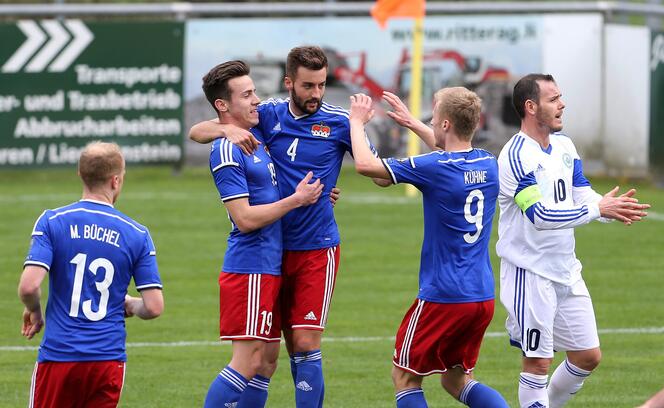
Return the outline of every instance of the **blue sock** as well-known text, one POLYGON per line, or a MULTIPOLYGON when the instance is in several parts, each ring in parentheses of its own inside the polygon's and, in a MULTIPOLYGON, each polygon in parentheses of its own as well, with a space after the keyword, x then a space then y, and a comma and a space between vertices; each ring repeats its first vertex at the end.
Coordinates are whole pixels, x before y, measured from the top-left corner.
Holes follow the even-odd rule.
POLYGON ((307 352, 295 353, 293 357, 296 367, 295 393, 296 405, 297 408, 318 408, 322 403, 322 394, 324 386, 324 382, 322 370, 322 357, 320 349, 307 352))
POLYGON ((459 400, 463 403, 472 408, 483 408, 487 407, 496 408, 509 408, 509 406, 501 394, 492 388, 474 380, 470 380, 463 388, 459 397, 459 400))
POLYGON ((219 374, 211 384, 208 391, 203 408, 211 408, 224 407, 224 404, 228 404, 239 401, 241 396, 247 385, 248 381, 239 373, 227 365, 219 374))
POLYGON ((424 391, 420 388, 409 388, 396 393, 396 400, 397 408, 427 408, 428 406, 426 400, 424 396, 424 391))
POLYGON ((262 408, 265 406, 268 396, 268 390, 270 379, 256 374, 249 382, 239 401, 237 408, 262 408))

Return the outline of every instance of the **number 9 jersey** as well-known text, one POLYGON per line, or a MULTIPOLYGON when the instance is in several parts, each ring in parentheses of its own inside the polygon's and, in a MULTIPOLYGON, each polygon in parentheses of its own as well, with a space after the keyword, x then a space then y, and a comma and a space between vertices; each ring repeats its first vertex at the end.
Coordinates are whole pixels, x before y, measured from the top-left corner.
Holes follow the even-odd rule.
POLYGON ((421 258, 418 300, 441 303, 462 303, 487 301, 494 298, 494 282, 488 249, 498 190, 498 171, 496 159, 491 153, 481 149, 472 149, 468 151, 452 152, 438 151, 402 159, 382 159, 394 183, 410 183, 423 193, 424 231, 421 258))
POLYGON ((49 271, 49 294, 46 312, 46 327, 39 351, 38 361, 104 361, 111 360, 126 361, 125 341, 124 300, 132 277, 138 290, 162 287, 156 261, 156 251, 148 230, 108 204, 91 200, 82 200, 67 206, 53 210, 46 210, 38 219, 33 229, 31 247, 23 265, 39 265, 49 271))

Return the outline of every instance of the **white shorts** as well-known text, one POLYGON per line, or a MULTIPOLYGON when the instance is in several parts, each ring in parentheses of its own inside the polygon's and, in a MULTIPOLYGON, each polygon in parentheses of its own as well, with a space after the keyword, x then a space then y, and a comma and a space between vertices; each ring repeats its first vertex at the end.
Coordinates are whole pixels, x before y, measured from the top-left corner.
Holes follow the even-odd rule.
POLYGON ((552 358, 555 351, 581 351, 600 347, 593 307, 590 295, 583 279, 570 286, 557 283, 502 260, 500 278, 500 300, 507 310, 508 315, 506 326, 512 346, 520 347, 526 357, 552 358))

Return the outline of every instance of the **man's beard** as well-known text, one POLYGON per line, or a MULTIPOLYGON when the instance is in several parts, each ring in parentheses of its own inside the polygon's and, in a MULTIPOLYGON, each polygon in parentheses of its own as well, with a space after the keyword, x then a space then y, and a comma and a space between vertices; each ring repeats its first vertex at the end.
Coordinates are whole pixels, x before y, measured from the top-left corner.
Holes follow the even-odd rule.
POLYGON ((293 103, 299 110, 307 114, 314 114, 320 109, 321 105, 321 99, 311 99, 303 101, 297 94, 294 89, 290 92, 290 96, 293 103), (315 109, 309 109, 306 105, 310 102, 315 102, 316 104, 315 109))

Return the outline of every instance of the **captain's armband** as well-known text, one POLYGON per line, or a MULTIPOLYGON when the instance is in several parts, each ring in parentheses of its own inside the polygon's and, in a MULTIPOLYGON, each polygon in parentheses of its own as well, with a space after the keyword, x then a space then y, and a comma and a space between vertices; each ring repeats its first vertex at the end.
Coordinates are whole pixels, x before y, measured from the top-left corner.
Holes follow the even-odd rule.
POLYGON ((524 212, 533 205, 537 202, 541 200, 542 195, 538 186, 536 185, 532 185, 526 188, 525 188, 516 195, 514 199, 519 208, 524 212))

